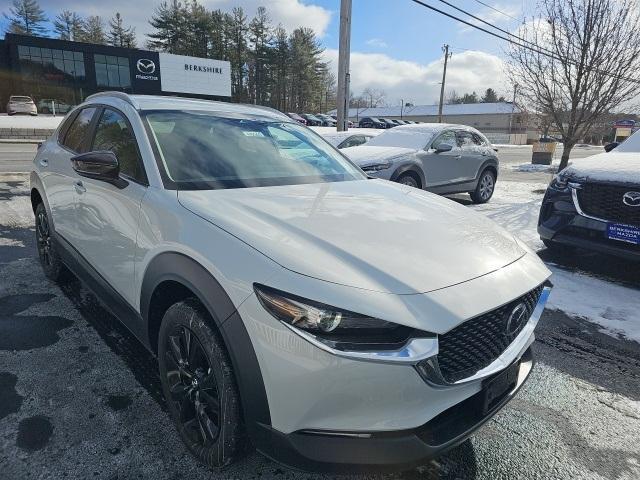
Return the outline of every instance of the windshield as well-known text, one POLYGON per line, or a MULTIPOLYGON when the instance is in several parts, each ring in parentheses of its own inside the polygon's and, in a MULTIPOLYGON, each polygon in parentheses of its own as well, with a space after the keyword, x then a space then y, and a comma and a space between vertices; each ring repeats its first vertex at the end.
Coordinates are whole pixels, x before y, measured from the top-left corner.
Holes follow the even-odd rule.
POLYGON ((202 189, 235 188, 358 180, 367 178, 364 174, 316 134, 299 124, 251 117, 225 115, 221 116, 215 113, 196 111, 163 111, 146 113, 145 117, 157 146, 160 159, 168 181, 181 189, 202 189))
POLYGON ((381 146, 402 147, 417 150, 424 149, 433 137, 433 132, 427 132, 423 130, 417 130, 413 128, 407 128, 397 127, 385 131, 370 140, 366 145, 381 146))

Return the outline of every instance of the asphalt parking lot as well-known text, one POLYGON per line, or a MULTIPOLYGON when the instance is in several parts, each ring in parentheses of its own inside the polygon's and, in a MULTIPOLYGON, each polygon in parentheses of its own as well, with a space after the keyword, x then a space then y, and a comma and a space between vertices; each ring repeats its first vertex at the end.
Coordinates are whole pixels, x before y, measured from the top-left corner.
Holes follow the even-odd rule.
MULTIPOLYGON (((222 472, 213 472, 195 463, 181 443, 166 413, 154 359, 77 280, 60 288, 46 280, 37 261, 27 175, 0 174, 0 473, 0 479, 55 479, 68 478, 125 479, 134 478, 173 479, 228 478, 251 479, 324 478, 286 469, 254 453, 222 472)), ((594 324, 558 310, 546 310, 538 329, 535 351, 538 361, 531 378, 517 397, 470 440, 422 468, 377 478, 422 479, 538 479, 543 478, 640 479, 640 343, 604 334, 594 324)), ((542 259, 569 273, 579 268, 584 274, 639 290, 640 283, 636 268, 625 263, 590 255, 580 259, 555 258, 543 250, 542 259)), ((0 165, 18 166, 24 162, 0 148, 0 165)), ((540 174, 514 172, 514 178, 528 181, 540 174)))

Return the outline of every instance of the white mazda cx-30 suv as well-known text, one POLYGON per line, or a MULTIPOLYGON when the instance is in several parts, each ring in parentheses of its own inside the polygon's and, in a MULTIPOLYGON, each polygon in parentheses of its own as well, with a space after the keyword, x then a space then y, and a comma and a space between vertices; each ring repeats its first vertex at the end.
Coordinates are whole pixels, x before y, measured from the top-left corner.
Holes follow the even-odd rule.
POLYGON ((550 272, 532 251, 486 218, 450 200, 400 184, 370 178, 315 133, 272 109, 186 99, 105 93, 92 96, 74 110, 38 151, 30 179, 39 257, 47 277, 60 282, 70 270, 83 280, 147 348, 157 355, 163 391, 178 432, 194 455, 211 466, 224 466, 238 457, 248 439, 263 454, 286 464, 310 470, 392 470, 420 464, 465 439, 513 397, 531 372, 534 331, 548 295, 550 272))

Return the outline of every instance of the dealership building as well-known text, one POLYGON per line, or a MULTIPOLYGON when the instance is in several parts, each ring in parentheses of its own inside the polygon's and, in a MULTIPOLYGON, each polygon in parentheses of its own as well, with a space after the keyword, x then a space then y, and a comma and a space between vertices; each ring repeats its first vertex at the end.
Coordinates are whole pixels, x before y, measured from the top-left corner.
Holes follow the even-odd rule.
POLYGON ((231 92, 230 62, 205 58, 198 58, 145 50, 125 48, 6 33, 4 40, 0 40, 0 110, 4 111, 9 95, 26 95, 32 97, 41 109, 47 110, 47 106, 53 99, 58 104, 75 105, 80 103, 88 96, 99 91, 114 90, 135 94, 172 95, 221 100, 229 100, 231 92))

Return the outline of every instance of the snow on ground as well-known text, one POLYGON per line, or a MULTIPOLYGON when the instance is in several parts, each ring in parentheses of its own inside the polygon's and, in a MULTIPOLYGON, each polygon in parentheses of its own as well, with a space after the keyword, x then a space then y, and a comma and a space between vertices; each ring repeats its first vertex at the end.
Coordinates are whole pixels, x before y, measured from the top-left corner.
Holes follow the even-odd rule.
POLYGON ((10 116, 6 115, 0 115, 0 129, 16 128, 35 129, 49 129, 51 130, 56 129, 65 116, 61 115, 55 117, 48 115, 40 115, 36 117, 28 115, 14 115, 10 116))
MULTIPOLYGON (((553 273, 552 280, 554 287, 548 303, 548 308, 561 310, 569 315, 585 319, 602 327, 603 332, 615 337, 622 335, 628 339, 640 342, 640 295, 638 290, 620 285, 581 273, 568 271, 549 263, 548 267, 553 273)), ((496 192, 489 203, 482 205, 473 205, 469 207, 480 211, 525 242, 533 249, 537 251, 545 248, 536 231, 539 208, 547 185, 542 183, 518 182, 503 181, 496 184, 496 192)))

